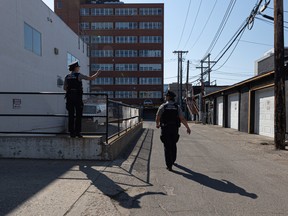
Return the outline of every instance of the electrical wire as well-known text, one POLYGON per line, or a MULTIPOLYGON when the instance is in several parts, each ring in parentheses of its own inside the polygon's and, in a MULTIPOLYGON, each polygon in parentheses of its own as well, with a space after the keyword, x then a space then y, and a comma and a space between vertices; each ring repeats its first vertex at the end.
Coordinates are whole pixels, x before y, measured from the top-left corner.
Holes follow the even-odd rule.
POLYGON ((191 30, 187 40, 184 46, 185 48, 186 46, 189 41, 195 26, 195 24, 197 20, 199 13, 202 3, 202 0, 201 0, 199 5, 195 19, 191 30))
MULTIPOLYGON (((232 55, 236 48, 239 43, 239 38, 237 42, 235 45, 235 46, 228 57, 221 66, 214 70, 219 70, 221 68, 225 65, 232 55)), ((226 52, 224 52, 220 58, 219 56, 219 60, 224 56, 226 52)), ((240 37, 241 39, 242 35, 243 37, 244 31, 242 31, 240 37)), ((229 48, 229 46, 227 49, 228 52, 229 48)), ((232 45, 234 42, 231 43, 231 44, 232 45)))
POLYGON ((232 44, 236 37, 237 38, 239 34, 239 33, 245 30, 246 28, 246 22, 245 20, 234 34, 232 37, 224 47, 215 58, 216 59, 219 57, 222 52, 226 52, 223 50, 227 50, 227 46, 228 48, 230 44, 232 44))
POLYGON ((204 56, 207 56, 208 53, 211 53, 221 35, 228 20, 235 5, 236 1, 237 0, 230 0, 230 2, 227 8, 223 18, 217 31, 209 47, 204 56))
MULTIPOLYGON (((257 19, 267 23, 267 24, 274 25, 274 22, 270 21, 267 20, 262 18, 256 17, 254 18, 257 19)), ((288 31, 288 26, 283 26, 285 32, 286 31, 288 31), (285 30, 285 29, 286 29, 287 30, 285 30)))
MULTIPOLYGON (((234 34, 235 38, 229 41, 231 41, 230 43, 225 50, 224 52, 222 48, 222 50, 220 53, 223 51, 223 52, 220 56, 211 67, 210 69, 212 69, 220 60, 226 53, 237 39, 239 37, 241 38, 247 26, 250 31, 252 29, 248 26, 252 24, 250 23, 254 23, 254 20, 256 16, 258 13, 259 8, 263 0, 260 0, 258 4, 253 8, 248 18, 247 18, 245 23, 240 26, 242 26, 238 32, 237 34, 234 34)), ((238 41, 232 52, 230 54, 224 64, 221 65, 218 69, 222 67, 228 60, 231 56, 239 42, 239 38, 238 41)), ((219 54, 218 55, 219 57, 219 54)))
MULTIPOLYGON (((219 68, 215 69, 216 70, 217 70, 224 66, 230 58, 235 50, 240 40, 243 35, 246 28, 247 26, 250 31, 249 24, 250 26, 252 22, 252 26, 253 28, 254 20, 255 18, 258 13, 259 8, 263 0, 260 0, 258 4, 253 8, 249 16, 244 23, 243 22, 237 31, 230 40, 221 51, 217 56, 218 57, 216 61, 213 61, 214 64, 209 68, 210 71, 223 57, 235 42, 238 38, 238 40, 236 44, 228 57, 225 61, 219 68)), ((208 72, 206 71, 203 73, 205 74, 208 72)), ((233 1, 229 2, 232 3, 232 2, 233 1)))
POLYGON ((189 13, 191 4, 191 0, 189 2, 189 4, 188 9, 186 15, 185 21, 184 24, 180 38, 177 48, 178 51, 180 44, 182 40, 183 35, 186 25, 187 20, 189 13))
POLYGON ((223 71, 219 70, 214 70, 213 73, 223 75, 227 76, 226 75, 230 76, 228 75, 239 76, 250 76, 251 74, 251 72, 243 72, 236 74, 232 72, 223 71))
POLYGON ((168 79, 177 78, 177 76, 172 76, 174 77, 167 77, 163 79, 168 79))
MULTIPOLYGON (((273 9, 275 8, 270 7, 266 7, 269 9, 275 10, 273 9)), ((284 13, 288 13, 288 11, 284 10, 283 11, 284 13)))
POLYGON ((214 2, 214 4, 211 11, 210 12, 210 13, 207 20, 206 21, 206 22, 203 27, 201 31, 196 40, 189 50, 192 50, 199 40, 203 33, 208 23, 215 8, 217 1, 217 0, 214 2))
POLYGON ((251 41, 241 40, 239 41, 242 42, 249 43, 253 44, 267 46, 272 47, 275 45, 270 44, 260 43, 251 41))

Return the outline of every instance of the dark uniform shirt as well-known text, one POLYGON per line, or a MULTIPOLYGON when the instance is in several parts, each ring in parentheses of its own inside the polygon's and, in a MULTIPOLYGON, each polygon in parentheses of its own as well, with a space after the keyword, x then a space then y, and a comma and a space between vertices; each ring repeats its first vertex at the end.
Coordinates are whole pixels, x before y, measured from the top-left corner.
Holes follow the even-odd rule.
POLYGON ((82 91, 82 79, 87 80, 88 78, 87 76, 80 73, 72 72, 70 74, 66 75, 64 83, 64 88, 66 91, 75 90, 82 91), (77 77, 78 75, 78 79, 77 77))
MULTIPOLYGON (((167 102, 162 104, 159 108, 156 114, 156 115, 160 117, 160 121, 161 125, 163 122, 163 118, 162 117, 164 116, 162 116, 164 112, 165 108, 166 105, 166 109, 168 108, 172 109, 176 109, 178 114, 178 118, 182 116, 183 116, 183 114, 181 109, 178 104, 177 106, 174 101, 167 101, 167 102)), ((165 115, 165 119, 169 121, 169 115, 167 118, 165 115)), ((173 120, 173 117, 170 119, 173 120)))

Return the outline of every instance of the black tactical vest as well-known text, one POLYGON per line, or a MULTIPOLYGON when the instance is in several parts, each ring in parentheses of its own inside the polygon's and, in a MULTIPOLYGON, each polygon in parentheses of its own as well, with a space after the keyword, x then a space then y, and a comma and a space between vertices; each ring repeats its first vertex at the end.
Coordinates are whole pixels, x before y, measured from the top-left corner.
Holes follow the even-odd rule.
POLYGON ((176 126, 180 127, 180 122, 178 110, 178 105, 174 103, 169 103, 164 105, 164 110, 161 116, 160 120, 161 126, 172 125, 178 125, 176 126))
POLYGON ((82 81, 79 81, 78 76, 79 78, 79 73, 72 73, 66 76, 67 86, 67 93, 73 92, 82 93, 83 93, 82 81))

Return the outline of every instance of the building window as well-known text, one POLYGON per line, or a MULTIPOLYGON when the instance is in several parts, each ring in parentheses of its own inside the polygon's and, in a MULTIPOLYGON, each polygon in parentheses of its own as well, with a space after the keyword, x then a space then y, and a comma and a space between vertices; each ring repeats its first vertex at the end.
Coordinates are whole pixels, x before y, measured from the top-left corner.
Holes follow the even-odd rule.
POLYGON ((113 50, 91 50, 91 57, 113 57, 113 50))
POLYGON ((115 56, 118 57, 137 57, 138 55, 138 51, 136 50, 116 50, 115 52, 115 56))
POLYGON ((102 44, 108 44, 113 43, 113 36, 91 36, 91 43, 102 44))
POLYGON ((99 69, 103 71, 113 71, 113 64, 91 64, 91 71, 97 71, 99 69))
POLYGON ((139 57, 161 57, 162 55, 162 54, 161 50, 139 50, 139 57))
POLYGON ((142 71, 161 71, 162 69, 161 64, 140 64, 139 66, 139 70, 142 71))
POLYGON ((140 43, 162 43, 162 36, 140 36, 140 43))
POLYGON ((90 43, 90 36, 88 35, 82 35, 80 36, 82 40, 86 43, 90 43))
POLYGON ((111 22, 92 22, 91 25, 91 30, 106 29, 113 29, 113 23, 111 22))
POLYGON ((139 14, 142 15, 162 15, 162 8, 140 8, 139 14))
POLYGON ((29 25, 25 23, 24 24, 24 47, 25 49, 30 51, 40 56, 42 55, 42 44, 41 33, 29 25))
POLYGON ((123 16, 127 15, 134 16, 132 15, 136 15, 138 14, 137 12, 137 8, 116 8, 115 11, 115 15, 123 16))
POLYGON ((89 8, 81 8, 80 11, 80 15, 83 16, 89 16, 90 15, 89 10, 89 8))
POLYGON ((67 69, 68 67, 72 62, 76 61, 80 62, 79 61, 76 57, 69 53, 67 53, 67 69))
POLYGON ((89 22, 81 22, 80 25, 81 30, 89 30, 90 28, 89 22))
POLYGON ((91 91, 91 93, 105 94, 109 95, 108 96, 108 98, 114 98, 114 92, 112 91, 91 91))
POLYGON ((150 77, 146 78, 143 77, 139 78, 139 84, 144 85, 161 85, 162 83, 162 79, 159 77, 150 77))
POLYGON ((58 0, 56 3, 56 8, 58 9, 62 9, 63 6, 62 1, 63 0, 58 0))
POLYGON ((135 91, 116 91, 115 94, 115 98, 137 98, 137 92, 135 91))
POLYGON ((160 22, 140 22, 139 25, 139 29, 162 29, 162 23, 160 22))
POLYGON ((91 15, 94 16, 108 16, 113 15, 113 9, 111 8, 92 8, 91 11, 91 15))
POLYGON ((136 64, 116 64, 115 67, 115 71, 138 71, 138 65, 136 64))
POLYGON ((115 78, 115 84, 118 85, 128 85, 135 84, 133 85, 137 84, 137 78, 135 77, 119 77, 115 78))
POLYGON ((139 94, 139 98, 162 98, 162 94, 161 91, 140 91, 139 94))
POLYGON ((137 36, 116 36, 115 41, 115 43, 137 43, 137 36))
POLYGON ((111 85, 115 84, 113 82, 113 78, 109 77, 101 77, 99 78, 94 79, 96 80, 91 81, 91 84, 96 85, 111 85))
POLYGON ((137 29, 138 27, 138 23, 136 22, 116 22, 115 25, 115 29, 137 29))

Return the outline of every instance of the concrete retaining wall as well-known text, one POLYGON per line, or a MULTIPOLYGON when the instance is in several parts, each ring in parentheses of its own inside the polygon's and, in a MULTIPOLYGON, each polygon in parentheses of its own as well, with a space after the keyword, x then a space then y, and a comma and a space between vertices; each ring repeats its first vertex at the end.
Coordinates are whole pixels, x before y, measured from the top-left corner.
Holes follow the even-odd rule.
POLYGON ((15 158, 38 159, 62 159, 85 160, 113 160, 129 145, 132 139, 136 137, 143 127, 142 123, 139 123, 138 125, 121 135, 108 144, 105 144, 102 137, 87 137, 79 139, 75 138, 56 136, 55 137, 45 136, 40 137, 34 136, 4 136, 0 137, 0 158, 15 158))
POLYGON ((33 137, 29 136, 21 137, 9 137, 0 137, 0 158, 22 158, 45 159, 97 159, 95 160, 101 159, 102 147, 101 142, 101 137, 95 138, 86 138, 80 139, 65 137, 33 137))

